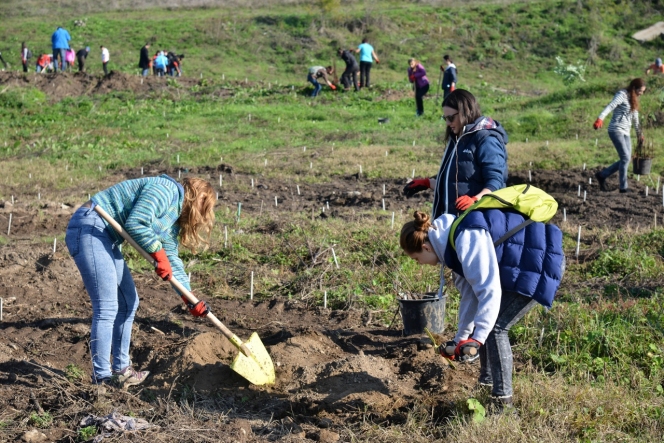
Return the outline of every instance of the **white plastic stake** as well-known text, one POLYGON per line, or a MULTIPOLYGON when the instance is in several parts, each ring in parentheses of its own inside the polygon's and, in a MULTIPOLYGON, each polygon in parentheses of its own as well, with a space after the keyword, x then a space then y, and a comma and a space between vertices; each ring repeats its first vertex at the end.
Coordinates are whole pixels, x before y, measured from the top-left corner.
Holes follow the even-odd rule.
POLYGON ((306 146, 303 146, 303 152, 306 152, 306 146))
POLYGON ((145 168, 141 167, 141 175, 144 175, 144 169, 145 168))
POLYGON ((300 190, 299 185, 296 185, 297 193, 298 195, 302 195, 300 193, 300 190))
POLYGON ((38 194, 38 200, 42 199, 41 198, 41 194, 39 192, 38 194))
POLYGON ((585 171, 586 167, 586 163, 583 163, 583 169, 581 170, 585 171))
POLYGON ((219 200, 219 194, 220 193, 216 192, 216 200, 219 200))
POLYGON ((647 185, 645 188, 645 195, 647 198, 648 194, 649 188, 647 185))
POLYGON ((32 179, 32 175, 33 174, 29 173, 29 179, 32 179))
POLYGON ((387 185, 383 184, 383 195, 386 195, 386 186, 387 185))
POLYGON ((579 185, 578 188, 578 195, 580 198, 581 194, 581 185, 579 185))
POLYGON ((227 226, 224 226, 224 248, 227 248, 228 242, 228 233, 227 226))
POLYGON ((278 205, 278 199, 276 195, 274 199, 275 203, 275 207, 279 206, 278 205))
POLYGON ((656 194, 660 193, 659 192, 660 178, 659 175, 657 179, 656 190, 656 194))
POLYGON ((592 177, 589 177, 589 183, 591 186, 592 182, 592 177))
POLYGON ((191 283, 191 272, 188 273, 188 278, 191 283))
POLYGON ((178 179, 182 178, 181 177, 181 171, 179 168, 178 173, 178 179))
POLYGON ((13 206, 15 202, 14 197, 15 196, 11 195, 11 203, 13 206))
POLYGON ((265 159, 264 162, 264 166, 267 166, 267 159, 265 159))
POLYGON ((332 253, 336 268, 339 269, 339 266, 335 252, 333 248, 331 248, 332 253))
POLYGON ((362 170, 362 165, 359 165, 359 171, 361 175, 363 171, 362 170))
POLYGON ((640 182, 640 174, 637 174, 637 182, 640 182))
POLYGON ((385 205, 385 200, 383 197, 382 202, 382 208, 384 212, 386 210, 385 205))
POLYGON ((595 142, 595 146, 599 145, 598 144, 598 139, 596 138, 595 142))
POLYGON ((415 169, 413 169, 412 172, 412 178, 416 177, 415 176, 415 169))
POLYGON ((0 321, 2 321, 3 315, 3 300, 4 299, 0 298, 0 321))
POLYGON ((225 80, 225 74, 222 73, 222 80, 225 80))
POLYGON ((8 237, 10 234, 11 225, 12 219, 12 213, 9 214, 9 219, 7 233, 8 237))
POLYGON ((583 202, 587 201, 586 200, 587 195, 587 191, 585 190, 584 189, 583 198, 583 202))
POLYGON ((254 188, 254 180, 255 179, 251 178, 251 188, 254 188))
POLYGON ((250 300, 253 300, 254 288, 254 273, 252 270, 251 274, 250 285, 250 300))
POLYGON ((577 239, 577 243, 575 255, 578 259, 580 247, 581 227, 580 224, 579 226, 577 239))
POLYGON ((394 229, 395 213, 393 210, 392 214, 391 225, 391 229, 394 229))
POLYGON ((387 158, 388 154, 388 151, 385 151, 385 155, 387 158))
POLYGON ((415 140, 414 139, 412 145, 414 148, 415 144, 415 140))
POLYGON ((563 208, 563 222, 566 222, 567 220, 566 212, 566 208, 563 208))
POLYGON ((326 201, 326 209, 329 210, 329 201, 330 200, 326 201))
POLYGON ((54 238, 53 247, 53 253, 55 253, 56 252, 57 238, 54 238))
POLYGON ((178 153, 177 155, 177 163, 181 162, 180 161, 180 157, 178 153))
POLYGON ((528 138, 526 138, 526 143, 528 143, 528 138))
POLYGON ((547 139, 546 144, 547 148, 549 146, 549 142, 547 139))
POLYGON ((532 180, 531 172, 529 169, 528 174, 528 179, 530 183, 532 180))
POLYGON ((313 165, 312 161, 311 163, 310 161, 310 169, 312 169, 313 165))
MULTIPOLYGON (((324 291, 324 301, 323 299, 324 305, 324 309, 327 309, 327 291, 324 291)), ((1 316, 0 319, 1 321, 1 316)), ((0 301, 1 302, 1 298, 0 301)), ((0 305, 1 307, 1 304, 0 305)))
POLYGON ((223 182, 222 175, 221 173, 219 176, 219 186, 222 187, 223 182))

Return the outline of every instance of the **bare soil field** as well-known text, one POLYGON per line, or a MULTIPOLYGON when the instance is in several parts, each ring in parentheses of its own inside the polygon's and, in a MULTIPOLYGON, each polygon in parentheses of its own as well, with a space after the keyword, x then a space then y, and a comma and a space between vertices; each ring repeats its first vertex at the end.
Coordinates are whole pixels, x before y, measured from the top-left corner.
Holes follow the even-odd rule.
MULTIPOLYGON (((50 412, 55 423, 44 431, 44 441, 76 442, 76 430, 84 416, 101 411, 127 410, 155 425, 149 430, 124 435, 115 433, 108 438, 138 441, 349 441, 348 426, 369 419, 387 426, 403 423, 415 401, 426 404, 443 421, 454 402, 473 394, 478 367, 466 366, 451 370, 434 352, 426 337, 404 336, 398 314, 389 324, 360 309, 331 310, 277 297, 258 301, 209 299, 213 313, 234 332, 245 339, 256 330, 276 365, 277 380, 274 386, 256 387, 233 372, 228 366, 237 351, 209 322, 192 318, 169 286, 151 274, 133 273, 141 298, 133 335, 132 356, 134 364, 153 373, 147 383, 128 392, 109 388, 104 393, 89 383, 89 372, 79 382, 65 378, 67 364, 90 370, 89 340, 91 308, 78 271, 62 244, 56 252, 38 239, 64 233, 70 215, 81 202, 40 203, 38 216, 34 203, 0 201, 0 230, 7 232, 8 214, 13 213, 10 241, 0 247, 0 296, 4 301, 0 335, 0 420, 27 424, 30 414, 41 409, 50 412)), ((270 211, 272 220, 285 219, 296 210, 322 219, 336 217, 349 219, 381 209, 383 197, 386 202, 385 219, 392 210, 407 214, 433 198, 428 192, 407 200, 401 193, 405 180, 368 180, 359 175, 336 178, 324 185, 307 185, 298 196, 291 183, 259 179, 251 193, 236 191, 233 182, 247 182, 250 177, 226 165, 190 169, 188 174, 205 177, 224 171, 227 177, 219 197, 219 207, 243 204, 243 214, 253 216, 270 211), (274 195, 279 195, 279 206, 273 206, 274 195)), ((589 183, 594 171, 534 171, 530 173, 531 183, 551 193, 561 204, 554 221, 574 236, 579 225, 585 228, 582 262, 595 248, 594 229, 619 228, 648 229, 664 215, 661 196, 652 189, 646 197, 645 178, 635 183, 636 193, 600 192, 597 183, 589 183)), ((13 425, 0 429, 0 441, 23 441, 26 427, 13 425)), ((110 183, 140 176, 140 170, 126 170, 104 179, 110 183)), ((512 172, 510 184, 529 182, 528 171, 512 172)), ((168 173, 177 176, 177 170, 156 168, 150 174, 168 173)), ((517 372, 523 364, 516 352, 517 372)), ((266 226, 265 235, 270 235, 274 228, 266 226)), ((21 189, 9 190, 21 196, 21 189)))

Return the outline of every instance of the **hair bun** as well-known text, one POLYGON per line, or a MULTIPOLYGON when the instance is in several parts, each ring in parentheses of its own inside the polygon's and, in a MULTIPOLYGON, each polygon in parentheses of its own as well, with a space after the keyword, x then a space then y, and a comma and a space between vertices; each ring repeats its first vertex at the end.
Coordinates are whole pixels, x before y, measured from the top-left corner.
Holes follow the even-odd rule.
POLYGON ((416 230, 427 231, 430 226, 430 219, 429 215, 423 212, 419 211, 415 211, 414 216, 415 221, 414 222, 416 230))

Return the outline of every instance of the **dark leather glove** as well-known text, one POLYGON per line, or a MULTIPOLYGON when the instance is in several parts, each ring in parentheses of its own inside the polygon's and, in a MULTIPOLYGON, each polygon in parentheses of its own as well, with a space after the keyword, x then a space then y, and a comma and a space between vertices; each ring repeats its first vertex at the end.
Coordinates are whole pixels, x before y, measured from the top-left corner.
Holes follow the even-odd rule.
POLYGON ((468 209, 468 208, 478 201, 478 198, 474 196, 470 196, 464 195, 465 196, 461 196, 456 200, 455 205, 457 210, 464 211, 468 209))
POLYGON ((210 311, 208 304, 204 300, 200 300, 195 304, 190 303, 183 295, 182 299, 191 314, 196 317, 203 317, 207 315, 210 311))
POLYGON ((163 248, 149 255, 155 259, 156 263, 155 271, 159 277, 160 277, 165 281, 169 281, 172 277, 172 270, 171 266, 164 249, 163 248))
POLYGON ((403 188, 403 192, 406 197, 411 197, 417 193, 426 190, 430 188, 430 182, 429 178, 419 178, 415 179, 406 184, 407 185, 403 188))
POLYGON ((448 359, 450 360, 454 360, 455 358, 455 353, 457 345, 456 341, 450 340, 443 345, 439 347, 439 352, 443 357, 448 359))
POLYGON ((599 118, 594 122, 593 126, 595 130, 599 129, 603 127, 603 120, 599 118))
POLYGON ((458 361, 467 363, 471 363, 479 358, 479 350, 482 345, 483 344, 471 337, 467 339, 460 342, 457 346, 455 350, 455 356, 458 361))

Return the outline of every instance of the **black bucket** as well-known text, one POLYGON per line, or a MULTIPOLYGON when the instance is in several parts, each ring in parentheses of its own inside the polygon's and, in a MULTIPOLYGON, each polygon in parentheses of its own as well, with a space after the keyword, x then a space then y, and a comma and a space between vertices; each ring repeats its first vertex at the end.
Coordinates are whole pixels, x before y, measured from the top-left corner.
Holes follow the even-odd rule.
POLYGON ((445 324, 444 325, 446 298, 445 294, 439 300, 436 293, 427 293, 423 299, 409 300, 399 300, 401 313, 404 326, 404 335, 408 335, 423 334, 425 327, 433 333, 443 333, 445 324))
POLYGON ((652 162, 653 158, 645 158, 635 157, 632 159, 633 165, 633 173, 639 175, 649 175, 651 171, 652 162))

